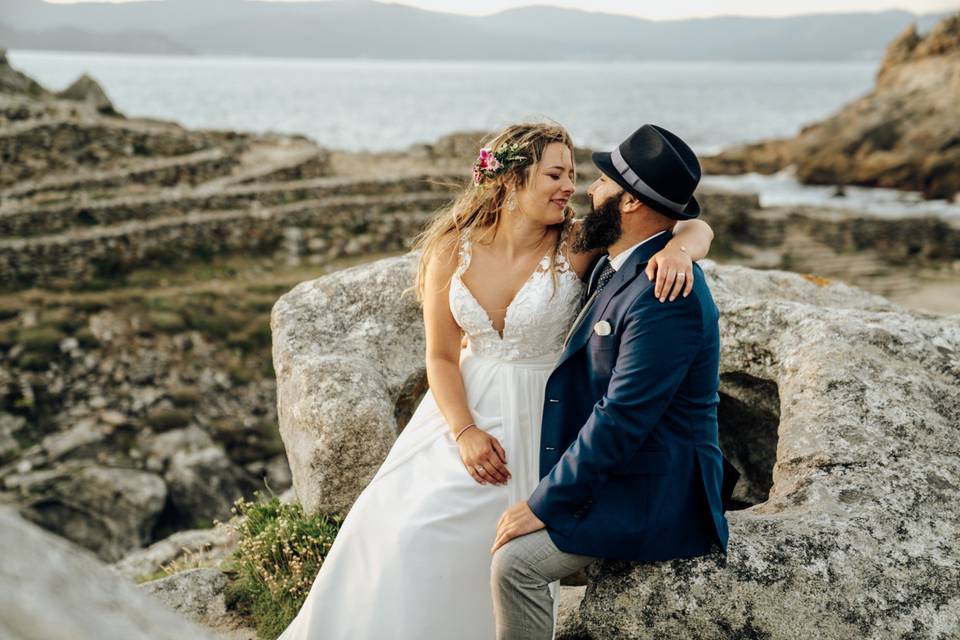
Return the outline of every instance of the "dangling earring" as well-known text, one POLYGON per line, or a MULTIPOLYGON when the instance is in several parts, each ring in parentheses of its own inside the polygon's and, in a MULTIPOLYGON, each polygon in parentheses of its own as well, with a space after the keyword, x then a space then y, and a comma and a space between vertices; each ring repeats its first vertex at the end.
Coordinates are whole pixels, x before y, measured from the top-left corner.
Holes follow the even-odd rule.
POLYGON ((507 202, 508 210, 512 215, 515 211, 517 205, 515 192, 511 192, 507 202))

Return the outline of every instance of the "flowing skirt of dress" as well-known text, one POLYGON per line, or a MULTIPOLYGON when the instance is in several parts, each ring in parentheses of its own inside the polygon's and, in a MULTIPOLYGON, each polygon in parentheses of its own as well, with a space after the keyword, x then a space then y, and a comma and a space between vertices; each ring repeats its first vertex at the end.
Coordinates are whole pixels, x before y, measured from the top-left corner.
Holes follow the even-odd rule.
MULTIPOLYGON (((465 470, 451 432, 429 390, 397 440, 380 468, 349 511, 300 611, 278 640, 423 640, 491 640, 496 636, 490 586, 491 549, 498 519, 507 507, 529 497, 539 480, 539 441, 545 385, 559 354, 524 360, 507 360, 475 355, 468 348, 461 356, 460 367, 469 404, 478 427, 496 437, 503 445, 512 477, 506 486, 478 484, 465 470)), ((556 582, 549 587, 556 597, 556 582)))

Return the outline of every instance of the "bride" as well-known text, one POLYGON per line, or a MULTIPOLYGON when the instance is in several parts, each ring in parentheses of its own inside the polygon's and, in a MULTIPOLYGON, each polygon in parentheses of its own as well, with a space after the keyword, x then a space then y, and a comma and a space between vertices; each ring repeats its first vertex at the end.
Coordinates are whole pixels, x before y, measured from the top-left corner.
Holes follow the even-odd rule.
MULTIPOLYGON (((548 124, 512 124, 486 144, 474 168, 474 181, 420 238, 421 255, 416 290, 422 302, 426 335, 426 367, 430 388, 370 483, 354 503, 296 618, 280 636, 280 640, 352 640, 493 639, 495 634, 490 585, 490 554, 499 517, 508 506, 527 498, 538 483, 539 436, 546 381, 562 349, 566 333, 579 309, 583 283, 597 252, 573 252, 572 241, 579 228, 568 202, 576 189, 573 144, 564 128, 548 124)), ((707 254, 713 233, 704 222, 694 220, 677 223, 672 241, 649 262, 647 277, 657 277, 657 295, 665 304, 692 286, 692 261, 707 254)))

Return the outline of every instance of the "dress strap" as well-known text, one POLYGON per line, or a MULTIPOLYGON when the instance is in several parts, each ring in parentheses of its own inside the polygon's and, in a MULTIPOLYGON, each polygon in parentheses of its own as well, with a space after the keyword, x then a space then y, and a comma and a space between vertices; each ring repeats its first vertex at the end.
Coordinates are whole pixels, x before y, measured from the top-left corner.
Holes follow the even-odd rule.
POLYGON ((561 232, 558 249, 556 265, 559 271, 570 271, 572 268, 569 258, 570 242, 570 236, 574 225, 572 220, 564 222, 561 232))
POLYGON ((472 251, 471 242, 469 236, 469 230, 466 230, 460 233, 458 256, 458 267, 456 272, 458 276, 462 275, 469 267, 471 259, 472 251))

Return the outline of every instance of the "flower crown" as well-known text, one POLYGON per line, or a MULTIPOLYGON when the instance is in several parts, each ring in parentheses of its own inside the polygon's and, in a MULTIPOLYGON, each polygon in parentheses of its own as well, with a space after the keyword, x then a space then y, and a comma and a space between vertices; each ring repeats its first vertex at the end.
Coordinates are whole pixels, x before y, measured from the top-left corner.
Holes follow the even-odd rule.
POLYGON ((522 155, 521 145, 513 143, 494 151, 487 147, 482 148, 473 169, 473 182, 475 186, 480 186, 484 178, 492 178, 505 172, 518 161, 525 160, 526 156, 522 155))

